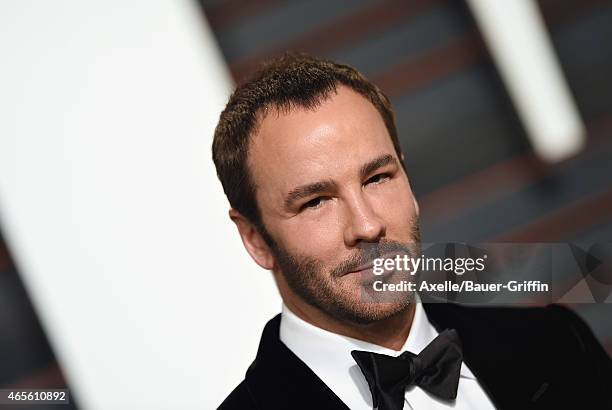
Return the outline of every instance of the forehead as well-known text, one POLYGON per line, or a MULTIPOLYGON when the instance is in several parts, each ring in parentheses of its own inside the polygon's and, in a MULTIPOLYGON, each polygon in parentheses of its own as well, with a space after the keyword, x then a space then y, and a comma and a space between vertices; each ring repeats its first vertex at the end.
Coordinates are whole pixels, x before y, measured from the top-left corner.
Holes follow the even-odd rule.
POLYGON ((295 108, 287 112, 270 110, 261 122, 251 141, 249 157, 249 166, 258 189, 274 188, 278 190, 286 190, 298 184, 309 183, 322 179, 334 178, 352 172, 362 164, 382 154, 395 154, 393 144, 380 114, 371 102, 349 88, 341 86, 315 109, 295 108))

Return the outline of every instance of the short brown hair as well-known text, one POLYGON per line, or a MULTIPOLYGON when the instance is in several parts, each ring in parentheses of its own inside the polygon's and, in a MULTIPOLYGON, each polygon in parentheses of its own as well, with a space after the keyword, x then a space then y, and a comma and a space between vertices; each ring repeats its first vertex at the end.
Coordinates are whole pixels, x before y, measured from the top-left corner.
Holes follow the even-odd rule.
POLYGON ((327 60, 316 58, 308 55, 291 53, 269 61, 247 81, 239 85, 230 98, 220 118, 214 134, 212 153, 218 176, 231 206, 259 228, 263 228, 260 211, 256 202, 255 187, 248 169, 248 157, 250 137, 257 129, 259 115, 272 108, 288 111, 296 107, 315 108, 328 98, 339 84, 349 87, 370 101, 381 115, 390 136, 399 159, 403 166, 402 156, 396 128, 395 117, 389 100, 378 87, 370 82, 354 68, 327 60))

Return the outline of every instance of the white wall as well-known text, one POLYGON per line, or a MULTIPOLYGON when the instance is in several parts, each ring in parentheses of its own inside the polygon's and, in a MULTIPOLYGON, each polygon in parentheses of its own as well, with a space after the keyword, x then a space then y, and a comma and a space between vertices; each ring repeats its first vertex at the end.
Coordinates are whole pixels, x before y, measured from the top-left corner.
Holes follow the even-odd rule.
POLYGON ((242 377, 256 350, 262 326, 281 306, 269 273, 257 268, 247 255, 226 215, 228 206, 215 174, 210 153, 212 132, 232 84, 196 3, 186 0, 28 1, 16 0, 0 2, 0 91, 0 216, 3 230, 22 277, 77 400, 84 409, 171 409, 215 408, 242 377))

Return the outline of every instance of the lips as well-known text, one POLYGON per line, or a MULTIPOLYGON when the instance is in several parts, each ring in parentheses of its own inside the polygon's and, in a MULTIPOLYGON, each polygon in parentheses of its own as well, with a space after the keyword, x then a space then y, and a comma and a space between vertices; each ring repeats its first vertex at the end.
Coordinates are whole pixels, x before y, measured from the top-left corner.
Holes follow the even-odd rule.
MULTIPOLYGON (((359 273, 373 269, 374 262, 372 260, 356 268, 349 270, 351 271, 345 271, 341 276, 340 274, 341 277, 346 275, 355 273, 359 273)), ((394 259, 399 255, 404 255, 405 253, 401 252, 403 253, 386 253, 374 259, 394 259)))
POLYGON ((347 271, 342 275, 340 276, 344 276, 349 274, 358 273, 372 269, 373 269, 373 262, 369 262, 349 271, 347 271))

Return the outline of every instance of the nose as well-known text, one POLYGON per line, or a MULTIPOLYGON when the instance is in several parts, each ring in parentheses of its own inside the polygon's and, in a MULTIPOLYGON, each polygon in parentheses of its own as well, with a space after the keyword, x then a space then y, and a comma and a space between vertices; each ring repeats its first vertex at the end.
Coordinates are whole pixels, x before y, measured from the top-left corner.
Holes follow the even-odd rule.
POLYGON ((347 220, 344 232, 344 241, 347 246, 354 246, 361 242, 378 242, 385 234, 386 227, 382 219, 378 216, 363 192, 353 194, 346 202, 347 214, 347 220))

